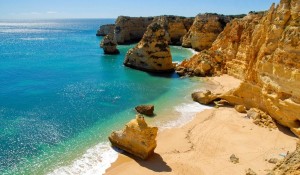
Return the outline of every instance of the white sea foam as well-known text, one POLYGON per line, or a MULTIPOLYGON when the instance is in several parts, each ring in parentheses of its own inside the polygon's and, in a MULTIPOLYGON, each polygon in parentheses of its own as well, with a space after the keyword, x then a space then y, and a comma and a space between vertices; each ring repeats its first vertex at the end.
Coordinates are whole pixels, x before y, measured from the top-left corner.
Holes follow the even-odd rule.
POLYGON ((69 174, 76 175, 99 175, 104 174, 106 169, 110 167, 113 162, 117 160, 118 154, 115 150, 112 149, 108 142, 106 143, 101 143, 87 150, 85 154, 77 160, 74 161, 71 165, 67 166, 61 167, 48 174, 49 175, 71 175, 69 174))
POLYGON ((187 49, 190 50, 193 54, 194 55, 198 53, 199 53, 199 52, 191 48, 187 49))
POLYGON ((47 38, 20 38, 21 40, 30 41, 34 41, 47 40, 47 38))
POLYGON ((170 121, 162 125, 162 129, 177 127, 180 127, 184 125, 193 120, 197 113, 198 113, 205 110, 206 109, 211 109, 211 107, 202 105, 196 102, 191 102, 193 103, 183 103, 180 105, 174 107, 175 112, 179 114, 180 116, 178 119, 170 121))

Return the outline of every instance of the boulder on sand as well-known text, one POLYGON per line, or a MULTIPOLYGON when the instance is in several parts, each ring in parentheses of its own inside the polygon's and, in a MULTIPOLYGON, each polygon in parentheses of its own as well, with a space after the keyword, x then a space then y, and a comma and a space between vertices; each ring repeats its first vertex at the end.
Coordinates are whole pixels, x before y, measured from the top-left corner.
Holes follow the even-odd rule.
POLYGON ((219 98, 217 94, 210 93, 212 92, 208 90, 204 91, 203 93, 203 91, 197 92, 192 93, 192 99, 197 102, 201 104, 205 104, 203 105, 209 104, 215 100, 219 98))
POLYGON ((155 127, 148 126, 144 119, 145 118, 141 115, 137 115, 135 119, 131 120, 130 122, 126 124, 124 129, 122 130, 112 132, 110 136, 109 135, 109 139, 112 145, 117 147, 140 158, 145 160, 146 159, 154 153, 154 149, 155 149, 157 145, 156 140, 158 129, 159 128, 155 127))

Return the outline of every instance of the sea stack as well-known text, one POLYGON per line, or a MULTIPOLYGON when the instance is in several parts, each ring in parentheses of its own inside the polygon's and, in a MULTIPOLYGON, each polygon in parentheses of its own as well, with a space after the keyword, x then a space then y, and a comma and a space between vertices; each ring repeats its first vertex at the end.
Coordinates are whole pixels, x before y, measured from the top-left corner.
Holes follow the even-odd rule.
POLYGON ((111 34, 106 35, 101 42, 100 47, 103 48, 105 54, 118 54, 120 53, 118 49, 117 48, 117 44, 114 38, 114 37, 113 33, 109 33, 111 34))
POLYGON ((131 120, 130 122, 126 124, 124 129, 119 131, 115 131, 110 134, 109 139, 112 145, 117 147, 140 158, 144 160, 148 158, 154 153, 154 149, 155 149, 157 145, 156 140, 158 129, 159 128, 155 127, 148 126, 144 119, 145 118, 141 115, 137 115, 135 119, 131 120))
POLYGON ((167 31, 167 18, 163 16, 154 19, 152 23, 148 27, 141 41, 133 48, 128 51, 124 61, 124 65, 133 68, 145 71, 162 73, 166 72, 170 72, 174 71, 170 49, 168 42, 170 39, 169 33, 167 31))

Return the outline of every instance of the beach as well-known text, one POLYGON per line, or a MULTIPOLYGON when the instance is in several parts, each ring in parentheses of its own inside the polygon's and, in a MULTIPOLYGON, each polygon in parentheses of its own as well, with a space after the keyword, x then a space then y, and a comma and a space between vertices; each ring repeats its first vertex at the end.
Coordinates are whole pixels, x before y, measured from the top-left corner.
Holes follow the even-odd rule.
MULTIPOLYGON (((119 174, 204 174, 233 174, 245 174, 245 171, 250 168, 258 174, 266 174, 276 165, 267 161, 272 158, 283 159, 286 154, 294 150, 296 145, 297 137, 292 134, 288 129, 278 125, 278 129, 272 130, 255 125, 250 119, 245 117, 247 114, 238 113, 233 107, 220 107, 205 110, 196 114, 195 118, 190 122, 181 127, 168 129, 159 132, 157 140, 157 147, 153 156, 145 161, 133 157, 125 153, 119 153, 118 158, 106 172, 106 175, 119 174), (239 158, 239 163, 234 164, 229 160, 232 154, 239 158)), ((204 88, 217 93, 225 92, 239 85, 240 81, 227 75, 223 75, 218 77, 205 78, 204 88)))

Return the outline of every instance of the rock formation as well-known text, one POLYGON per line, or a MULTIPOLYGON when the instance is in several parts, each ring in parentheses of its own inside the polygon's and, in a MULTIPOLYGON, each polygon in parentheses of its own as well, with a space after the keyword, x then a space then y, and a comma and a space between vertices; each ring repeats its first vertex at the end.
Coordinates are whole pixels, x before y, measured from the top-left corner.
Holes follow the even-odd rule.
POLYGON ((288 154, 282 161, 278 163, 275 167, 268 175, 284 175, 282 174, 289 175, 296 175, 300 174, 300 144, 298 141, 296 149, 294 152, 288 154))
POLYGON ((119 16, 116 21, 115 24, 115 28, 114 32, 115 34, 115 38, 118 44, 124 44, 137 42, 141 40, 148 27, 153 20, 155 18, 151 17, 133 17, 123 16, 119 16))
POLYGON ((210 65, 211 69, 206 72, 211 74, 218 74, 227 73, 245 81, 239 87, 221 97, 233 104, 242 104, 247 108, 257 108, 267 113, 281 124, 290 128, 294 133, 300 137, 300 65, 299 61, 300 57, 300 0, 281 0, 277 7, 273 4, 267 12, 263 13, 252 13, 241 19, 236 19, 227 24, 224 30, 218 37, 209 50, 201 52, 196 56, 187 61, 183 62, 180 66, 196 74, 195 70, 200 67, 204 63, 210 65))
POLYGON ((270 116, 264 112, 260 110, 255 108, 251 108, 248 112, 247 110, 247 117, 253 119, 253 123, 259 126, 268 128, 273 129, 277 128, 276 124, 270 116))
POLYGON ((206 13, 208 14, 201 14, 197 15, 194 21, 192 26, 189 30, 188 32, 183 38, 182 46, 192 48, 198 51, 204 50, 205 49, 209 49, 217 37, 223 30, 226 25, 232 18, 233 17, 228 16, 206 13))
POLYGON ((127 123, 124 129, 119 131, 115 131, 110 134, 109 139, 113 146, 115 146, 138 157, 142 159, 146 159, 153 154, 157 144, 156 145, 156 140, 155 140, 157 135, 158 129, 157 127, 152 127, 148 126, 144 119, 141 115, 137 115, 136 118, 127 123))
POLYGON ((115 24, 108 24, 104 25, 100 26, 100 27, 97 31, 96 35, 99 36, 105 36, 111 33, 114 33, 115 24))
MULTIPOLYGON (((167 22, 166 30, 167 30, 169 34, 168 43, 174 45, 181 45, 183 36, 186 34, 192 25, 194 20, 194 18, 189 18, 178 16, 171 16, 164 15, 166 16, 152 17, 137 17, 119 16, 116 21, 114 29, 115 37, 118 44, 125 44, 137 42, 141 40, 148 27, 152 22, 154 18, 157 18, 164 17, 167 22)), ((99 33, 103 33, 105 32, 100 32, 107 28, 106 25, 98 29, 99 33)))
POLYGON ((140 106, 136 106, 135 108, 138 113, 143 114, 148 116, 152 116, 154 115, 153 111, 154 113, 154 105, 138 105, 140 106))
POLYGON ((133 68, 146 71, 153 72, 170 72, 175 70, 172 63, 172 58, 169 46, 168 45, 169 34, 167 31, 168 26, 166 17, 162 16, 163 17, 158 17, 154 19, 153 23, 149 25, 141 41, 133 48, 128 51, 124 61, 124 65, 133 68))
POLYGON ((105 54, 118 54, 120 53, 118 49, 117 48, 117 44, 114 38, 114 36, 111 32, 110 34, 106 35, 101 42, 100 47, 103 48, 105 54))
POLYGON ((189 18, 177 16, 163 16, 165 19, 168 26, 167 29, 167 33, 168 31, 170 39, 169 37, 168 43, 171 45, 181 45, 183 37, 186 35, 193 23, 194 19, 195 18, 189 18))
POLYGON ((204 105, 212 103, 212 102, 218 98, 218 95, 211 93, 212 92, 208 90, 204 92, 200 91, 202 92, 195 92, 191 94, 193 95, 191 95, 193 100, 196 102, 201 103, 199 104, 204 104, 204 105))
POLYGON ((246 112, 246 107, 243 105, 235 105, 234 107, 237 112, 242 113, 246 113, 247 111, 246 112))

